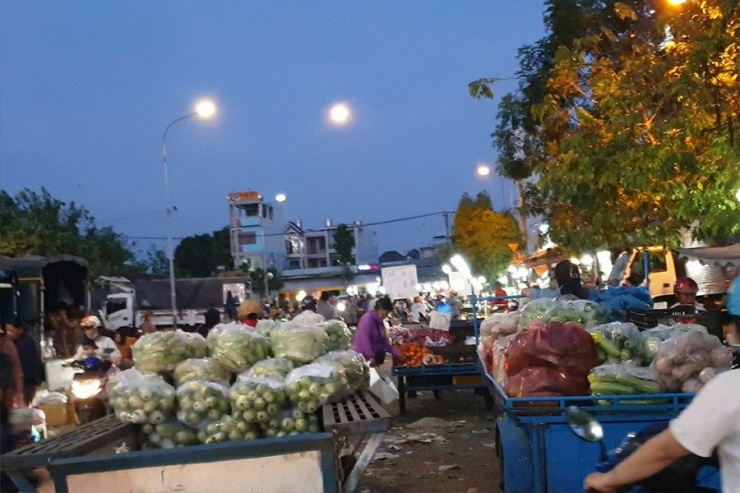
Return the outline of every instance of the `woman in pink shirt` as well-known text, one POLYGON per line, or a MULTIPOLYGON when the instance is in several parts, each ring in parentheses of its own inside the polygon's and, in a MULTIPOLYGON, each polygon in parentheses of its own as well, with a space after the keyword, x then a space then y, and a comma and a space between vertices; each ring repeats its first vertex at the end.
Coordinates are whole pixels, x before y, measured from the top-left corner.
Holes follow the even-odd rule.
POLYGON ((388 297, 384 297, 377 300, 374 306, 374 309, 364 314, 360 319, 358 323, 353 344, 352 349, 362 354, 369 362, 378 366, 382 365, 385 359, 386 353, 390 352, 394 358, 399 358, 400 354, 397 349, 393 347, 388 338, 384 322, 385 318, 393 311, 393 305, 391 301, 388 297))

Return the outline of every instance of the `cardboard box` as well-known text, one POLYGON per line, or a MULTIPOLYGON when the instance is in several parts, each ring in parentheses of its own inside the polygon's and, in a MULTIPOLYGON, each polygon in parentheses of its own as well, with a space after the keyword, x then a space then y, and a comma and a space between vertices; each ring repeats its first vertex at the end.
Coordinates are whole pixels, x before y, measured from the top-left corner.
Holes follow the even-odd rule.
POLYGON ((47 404, 42 404, 37 407, 44 412, 46 416, 46 423, 47 427, 54 427, 67 425, 69 419, 67 409, 67 403, 51 403, 47 404))

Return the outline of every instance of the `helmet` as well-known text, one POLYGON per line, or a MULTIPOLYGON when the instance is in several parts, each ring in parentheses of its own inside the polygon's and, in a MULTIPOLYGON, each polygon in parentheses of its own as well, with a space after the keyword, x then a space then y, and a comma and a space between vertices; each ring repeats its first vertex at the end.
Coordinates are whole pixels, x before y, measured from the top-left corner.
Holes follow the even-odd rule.
POLYGON ((257 300, 248 299, 242 302, 239 307, 239 318, 243 320, 243 319, 247 319, 248 316, 253 314, 258 316, 262 314, 263 310, 262 304, 257 300))
POLYGON ((676 280, 674 287, 674 294, 698 294, 698 285, 693 279, 689 278, 680 278, 676 280))
POLYGON ((97 316, 91 315, 83 318, 80 325, 84 329, 99 329, 101 326, 101 321, 97 316))
POLYGON ((301 300, 300 305, 301 310, 311 310, 315 311, 316 307, 316 300, 313 296, 309 295, 307 295, 301 300))

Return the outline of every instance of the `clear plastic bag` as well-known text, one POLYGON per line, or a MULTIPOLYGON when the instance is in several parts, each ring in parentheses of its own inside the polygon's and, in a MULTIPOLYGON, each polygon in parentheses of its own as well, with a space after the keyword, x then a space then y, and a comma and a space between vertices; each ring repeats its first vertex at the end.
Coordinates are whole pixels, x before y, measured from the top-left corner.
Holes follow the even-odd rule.
POLYGON ((631 323, 613 322, 588 329, 596 345, 596 351, 599 361, 612 363, 623 362, 630 362, 637 366, 647 366, 651 363, 654 356, 646 351, 643 337, 637 326, 631 323))
POLYGON ((351 350, 344 351, 332 351, 316 359, 313 363, 335 363, 343 366, 350 388, 355 391, 369 388, 370 380, 370 369, 368 363, 362 354, 351 350))
POLYGON ((296 325, 307 326, 315 326, 320 324, 326 321, 325 317, 319 314, 309 310, 305 310, 293 318, 290 322, 296 325))
POLYGON ((252 365, 269 357, 270 353, 270 344, 267 338, 256 333, 248 330, 242 326, 231 326, 224 329, 219 336, 214 349, 212 356, 223 368, 234 373, 240 373, 249 369, 252 365))
POLYGON ((509 335, 517 332, 519 320, 521 315, 517 310, 513 312, 499 313, 495 313, 481 323, 480 328, 480 337, 497 337, 500 335, 509 335))
POLYGON ((339 320, 331 320, 319 325, 326 333, 329 339, 328 346, 328 351, 340 351, 350 349, 352 338, 352 333, 347 325, 343 322, 339 320))
POLYGON ((229 327, 242 327, 242 324, 234 323, 219 323, 209 330, 206 338, 209 355, 212 355, 214 351, 219 337, 224 330, 229 327))
POLYGON ((208 424, 205 429, 198 432, 198 437, 201 443, 205 444, 218 443, 230 441, 255 440, 261 437, 260 429, 256 424, 248 423, 233 419, 231 416, 227 415, 215 422, 208 424))
POLYGON ((151 373, 142 373, 135 369, 130 369, 118 374, 116 382, 109 390, 109 400, 120 420, 139 424, 148 423, 157 425, 175 417, 176 405, 176 397, 175 388, 168 384, 158 375, 151 373))
POLYGON ((141 432, 140 441, 142 449, 164 449, 194 445, 200 444, 197 434, 197 431, 190 427, 176 420, 171 420, 157 425, 147 424, 143 424, 141 432))
POLYGON ((502 385, 506 385, 508 378, 506 372, 506 351, 514 335, 498 338, 493 344, 492 348, 491 367, 491 374, 494 379, 502 385))
POLYGON ((246 373, 246 377, 253 377, 258 376, 263 377, 285 379, 287 376, 295 367, 294 363, 290 360, 282 358, 269 358, 253 365, 246 373))
POLYGON ((518 325, 519 330, 523 330, 529 328, 531 322, 547 322, 546 317, 552 307, 553 308, 557 303, 555 299, 542 298, 530 301, 522 307, 518 325))
POLYGON ((352 394, 343 366, 335 363, 313 363, 302 367, 297 368, 290 373, 286 380, 288 397, 295 407, 306 413, 314 413, 325 404, 337 401, 352 394))
POLYGON ((653 368, 645 367, 639 367, 629 363, 608 363, 594 368, 590 373, 588 379, 590 383, 592 395, 620 395, 643 394, 655 394, 662 393, 663 389, 658 380, 658 375, 653 368))
POLYGON ((298 364, 305 364, 313 361, 320 356, 328 352, 329 342, 329 338, 324 330, 319 327, 305 327, 288 323, 286 323, 271 332, 270 340, 273 354, 277 358, 284 358, 289 359, 298 364))
POLYGON ((221 420, 222 416, 230 412, 229 388, 223 384, 202 380, 190 380, 177 387, 176 393, 179 409, 177 413, 178 420, 189 426, 200 429, 215 421, 221 420))
POLYGON ((604 316, 598 304, 592 301, 579 299, 573 300, 565 300, 561 299, 548 309, 544 317, 543 321, 564 323, 569 322, 573 322, 578 324, 585 328, 596 326, 604 322, 604 316))
POLYGON ((180 363, 174 368, 173 377, 176 387, 190 380, 203 380, 217 382, 229 382, 231 378, 231 373, 222 367, 212 358, 191 358, 180 363))
POLYGON ((259 320, 255 329, 257 333, 261 335, 269 338, 271 331, 280 326, 282 322, 275 320, 271 320, 265 319, 263 320, 259 320))
POLYGON ((659 381, 667 391, 674 392, 682 391, 687 392, 694 392, 701 388, 702 383, 698 375, 706 368, 726 368, 731 366, 732 360, 732 353, 717 337, 709 334, 702 330, 694 330, 687 332, 681 332, 661 344, 652 366, 658 373, 659 381))
POLYGON ((136 368, 141 371, 158 373, 172 371, 178 363, 190 358, 206 357, 207 344, 204 338, 198 334, 189 334, 179 330, 175 331, 163 331, 147 334, 138 339, 132 347, 133 358, 136 368))
POLYGON ((270 438, 299 435, 305 433, 316 433, 320 431, 319 421, 316 413, 305 413, 296 408, 284 410, 281 415, 271 418, 268 422, 259 424, 264 437, 270 438))
POLYGON ((274 378, 254 376, 250 377, 244 374, 238 376, 229 393, 232 405, 232 418, 249 423, 265 423, 279 416, 289 405, 285 381, 281 378, 274 378))

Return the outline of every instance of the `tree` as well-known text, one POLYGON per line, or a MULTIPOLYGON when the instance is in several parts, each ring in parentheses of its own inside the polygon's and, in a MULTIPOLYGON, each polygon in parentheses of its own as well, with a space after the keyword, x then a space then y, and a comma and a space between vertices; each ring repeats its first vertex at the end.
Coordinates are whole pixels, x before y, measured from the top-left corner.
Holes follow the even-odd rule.
POLYGON ((155 275, 164 275, 169 273, 169 261, 165 252, 152 244, 145 254, 144 264, 148 272, 155 275))
POLYGON ((265 290, 265 274, 272 274, 272 276, 268 278, 267 285, 267 289, 271 292, 276 292, 283 288, 284 282, 278 270, 271 267, 266 271, 260 268, 247 272, 252 286, 252 291, 257 292, 262 297, 266 297, 270 294, 265 290))
POLYGON ((487 193, 479 193, 474 200, 466 193, 460 200, 455 216, 452 239, 454 249, 463 255, 470 261, 472 270, 489 278, 495 278, 506 270, 514 256, 514 252, 509 245, 514 244, 520 245, 521 235, 516 219, 509 213, 498 213, 493 210, 490 197, 487 193))
POLYGON ((93 216, 83 207, 54 198, 46 189, 42 188, 40 193, 25 189, 13 196, 5 191, 0 191, 0 254, 13 257, 31 255, 49 256, 59 254, 69 254, 85 258, 90 266, 90 276, 95 277, 102 275, 130 275, 136 272, 143 272, 144 268, 136 259, 129 247, 127 237, 116 232, 110 227, 98 227, 93 216))
POLYGON ((343 269, 342 276, 347 282, 351 281, 354 276, 351 266, 355 263, 355 258, 353 254, 353 250, 355 246, 355 241, 353 231, 345 224, 339 224, 334 234, 335 250, 337 254, 337 258, 343 269))
POLYGON ((186 237, 180 243, 175 250, 175 257, 174 261, 178 276, 187 277, 210 277, 221 267, 229 266, 231 259, 229 231, 227 227, 209 234, 204 234, 186 237))

